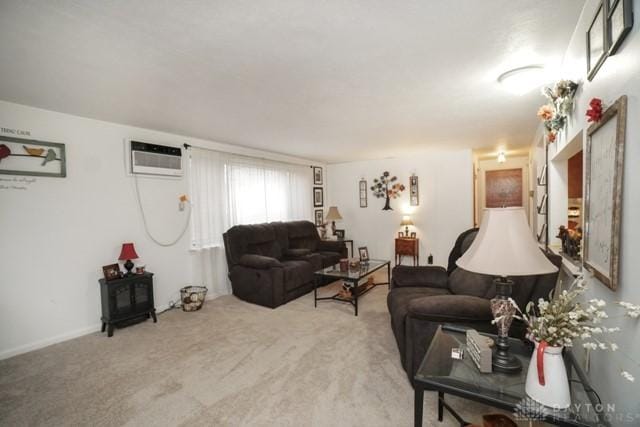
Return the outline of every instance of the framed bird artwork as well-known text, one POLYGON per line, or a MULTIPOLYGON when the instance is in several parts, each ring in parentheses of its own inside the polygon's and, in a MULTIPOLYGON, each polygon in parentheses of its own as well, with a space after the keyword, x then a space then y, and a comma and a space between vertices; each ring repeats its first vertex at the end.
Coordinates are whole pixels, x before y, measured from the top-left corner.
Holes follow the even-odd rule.
POLYGON ((24 139, 4 136, 0 136, 0 174, 19 175, 50 177, 66 177, 66 163, 65 144, 24 139))

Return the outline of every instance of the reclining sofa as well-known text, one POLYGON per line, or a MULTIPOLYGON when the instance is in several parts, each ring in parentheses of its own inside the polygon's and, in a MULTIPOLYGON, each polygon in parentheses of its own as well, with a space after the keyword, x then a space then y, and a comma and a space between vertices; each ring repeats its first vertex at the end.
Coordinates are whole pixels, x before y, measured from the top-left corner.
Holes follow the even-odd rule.
POLYGON ((313 273, 318 270, 338 263, 340 259, 348 256, 346 245, 342 242, 321 240, 314 224, 308 221, 293 221, 291 222, 276 222, 252 225, 240 225, 230 228, 223 236, 226 257, 233 294, 242 300, 271 308, 275 308, 304 294, 313 289, 313 273))
MULTIPOLYGON (((401 362, 412 384, 416 373, 440 324, 447 324, 473 328, 482 332, 496 333, 496 326, 491 323, 493 319, 489 302, 496 294, 493 276, 473 273, 457 267, 456 262, 470 246, 479 231, 475 228, 463 232, 457 239, 449 256, 447 268, 435 266, 396 266, 392 272, 392 281, 387 301, 391 319, 391 325, 400 354, 401 362)), ((529 301, 536 301, 540 298, 548 299, 549 294, 554 290, 558 276, 558 272, 542 275, 511 277, 514 282, 512 297, 522 310, 529 301)), ((509 335, 520 338, 524 337, 525 329, 523 323, 514 321, 509 335)), ((546 254, 550 261, 557 266, 561 266, 561 257, 553 254, 546 254)))

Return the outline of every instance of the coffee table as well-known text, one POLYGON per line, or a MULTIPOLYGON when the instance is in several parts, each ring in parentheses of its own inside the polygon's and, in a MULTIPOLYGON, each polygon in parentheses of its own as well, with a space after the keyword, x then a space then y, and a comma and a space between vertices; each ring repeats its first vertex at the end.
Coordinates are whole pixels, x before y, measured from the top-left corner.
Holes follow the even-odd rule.
POLYGON ((314 273, 314 307, 317 307, 317 301, 328 300, 349 303, 354 306, 355 316, 358 316, 358 299, 378 285, 389 285, 390 281, 390 261, 384 260, 370 260, 366 263, 361 263, 359 269, 350 269, 344 272, 340 270, 338 264, 319 270, 314 273), (317 289, 323 279, 344 280, 352 285, 353 293, 350 298, 343 298, 337 293, 329 297, 318 297, 317 293, 317 289), (374 283, 362 289, 357 288, 359 281, 373 273, 387 266, 387 282, 381 283, 374 283))
MULTIPOLYGON (((527 371, 533 348, 520 340, 510 338, 510 352, 522 362, 523 370, 518 374, 492 373, 481 373, 467 354, 462 360, 451 359, 451 348, 462 348, 466 351, 466 341, 465 328, 447 325, 438 329, 414 378, 415 399, 414 406, 414 426, 422 426, 423 399, 425 390, 438 392, 438 420, 442 422, 444 409, 451 413, 462 426, 467 424, 445 400, 446 393, 512 412, 517 421, 525 421, 536 420, 562 426, 578 426, 583 427, 610 426, 602 412, 602 405, 598 396, 587 380, 586 376, 569 349, 565 349, 564 357, 570 382, 572 404, 569 409, 562 410, 545 407, 526 396, 525 385, 527 371)), ((495 335, 483 334, 496 340, 495 335)))

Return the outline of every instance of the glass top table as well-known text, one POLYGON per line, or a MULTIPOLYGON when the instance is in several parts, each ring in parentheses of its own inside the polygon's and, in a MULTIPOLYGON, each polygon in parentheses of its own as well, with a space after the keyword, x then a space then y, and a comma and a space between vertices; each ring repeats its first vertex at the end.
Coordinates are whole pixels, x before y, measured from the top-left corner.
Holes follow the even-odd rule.
MULTIPOLYGON (((442 421, 443 409, 447 409, 463 426, 467 424, 443 398, 446 393, 482 403, 512 412, 516 421, 542 421, 552 424, 564 426, 609 426, 602 414, 599 399, 570 350, 565 350, 565 361, 570 382, 572 404, 568 409, 563 410, 546 407, 530 399, 525 392, 526 375, 533 350, 533 347, 520 340, 510 338, 510 352, 522 362, 523 370, 515 375, 497 372, 481 373, 466 352, 466 335, 463 328, 446 325, 438 329, 425 356, 415 376, 415 426, 422 425, 423 390, 438 391, 438 419, 442 421), (466 354, 461 360, 451 358, 452 348, 462 348, 466 354)), ((495 340, 496 335, 482 334, 490 337, 495 340)))
POLYGON ((390 281, 390 261, 386 260, 376 260, 372 259, 365 263, 361 262, 358 268, 349 268, 345 271, 341 271, 338 264, 319 270, 314 273, 314 306, 317 307, 317 301, 330 300, 349 303, 354 306, 355 316, 358 316, 358 298, 371 291, 374 287, 384 285, 389 285, 390 281), (326 283, 341 280, 348 284, 350 295, 348 296, 338 293, 328 297, 318 297, 317 288, 326 283), (358 284, 363 279, 386 266, 387 270, 387 281, 380 283, 372 283, 358 284))

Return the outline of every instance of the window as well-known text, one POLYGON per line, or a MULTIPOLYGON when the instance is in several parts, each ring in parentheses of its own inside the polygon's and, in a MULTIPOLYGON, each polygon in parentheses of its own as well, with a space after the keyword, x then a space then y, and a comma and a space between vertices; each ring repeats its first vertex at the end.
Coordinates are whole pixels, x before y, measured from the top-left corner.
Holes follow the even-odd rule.
POLYGON ((191 153, 190 174, 191 195, 193 204, 192 217, 192 248, 197 249, 222 246, 222 234, 232 225, 306 219, 310 220, 312 216, 311 201, 312 178, 309 167, 225 154, 212 151, 193 148, 191 153))

